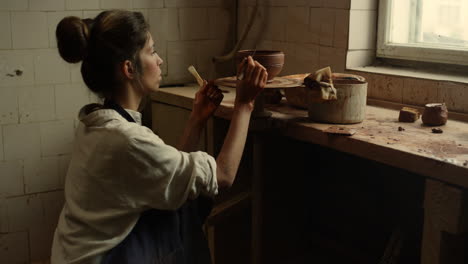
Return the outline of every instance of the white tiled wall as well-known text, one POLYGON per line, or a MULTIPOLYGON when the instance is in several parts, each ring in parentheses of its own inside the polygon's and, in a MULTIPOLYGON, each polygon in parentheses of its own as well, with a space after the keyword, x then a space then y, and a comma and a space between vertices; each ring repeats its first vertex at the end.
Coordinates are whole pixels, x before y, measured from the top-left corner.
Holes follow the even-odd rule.
POLYGON ((34 79, 33 50, 0 50, 0 88, 5 87, 15 87, 34 84, 34 79))
POLYGON ((64 10, 65 6, 65 2, 61 0, 29 0, 29 10, 49 11, 53 11, 64 10))
POLYGON ((29 259, 29 241, 27 232, 16 232, 0 235, 0 259, 9 261, 9 263, 28 263, 29 259))
POLYGON ((33 86, 17 87, 18 95, 18 107, 19 123, 26 123, 48 121, 54 120, 56 118, 55 103, 55 90, 53 85, 39 85, 33 86))
POLYGON ((2 37, 0 40, 0 49, 10 49, 12 44, 11 43, 11 26, 10 21, 11 21, 9 12, 0 12, 0 34, 2 37))
POLYGON ((0 162, 0 175, 3 175, 0 178, 0 196, 9 196, 20 195, 24 194, 24 189, 23 168, 23 164, 21 160, 13 160, 11 161, 4 161, 0 162))
POLYGON ((100 9, 100 5, 99 1, 95 0, 66 0, 65 3, 66 10, 95 10, 100 9))
POLYGON ((181 40, 187 40, 208 39, 210 33, 209 29, 209 25, 208 8, 180 8, 179 10, 180 34, 181 40))
POLYGON ((48 191, 52 190, 56 190, 60 188, 60 178, 58 175, 58 161, 59 161, 58 157, 44 157, 36 159, 29 159, 25 160, 24 169, 24 175, 25 193, 35 193, 48 191))
MULTIPOLYGON (((51 48, 56 48, 56 37, 55 33, 56 27, 59 22, 63 17, 70 16, 83 17, 83 12, 81 11, 59 11, 55 12, 47 12, 47 22, 49 41, 49 45, 51 48)), ((54 49, 55 53, 57 51, 54 49)))
POLYGON ((35 84, 51 84, 70 83, 70 65, 61 58, 58 53, 56 49, 48 49, 44 50, 37 50, 34 57, 35 75, 35 84))
MULTIPOLYGON (((253 25, 247 39, 242 48, 247 49, 271 49, 282 50, 285 54, 285 63, 281 75, 312 72, 321 67, 331 66, 333 72, 347 72, 346 67, 359 67, 371 65, 375 59, 378 4, 378 0, 270 0, 260 2, 260 6, 253 25)), ((381 100, 420 106, 432 102, 445 102, 450 111, 468 113, 468 101, 464 100, 468 95, 468 85, 443 81, 427 80, 416 78, 359 72, 351 72, 362 75, 368 79, 368 97, 381 100)), ((238 37, 242 33, 253 10, 256 0, 238 0, 238 37)))
POLYGON ((227 0, 0 0, 0 228, 0 263, 27 263, 45 260, 49 258, 53 232, 63 203, 63 188, 67 169, 70 162, 78 111, 83 105, 98 100, 84 85, 80 71, 80 64, 67 64, 59 57, 56 46, 55 30, 58 23, 64 16, 94 17, 105 9, 124 8, 142 12, 149 22, 158 52, 163 59, 163 84, 169 84, 194 81, 186 69, 189 64, 194 64, 204 78, 214 78, 217 71, 210 58, 232 49, 235 32, 235 1, 227 0))
MULTIPOLYGON (((263 2, 247 40, 242 48, 249 49, 262 48, 282 50, 285 54, 285 64, 280 75, 312 72, 323 66, 331 66, 334 71, 341 72, 345 70, 345 57, 346 57, 350 0, 321 1, 323 0, 287 1, 273 1, 263 2)), ((240 35, 244 29, 252 11, 255 1, 249 0, 239 0, 239 27, 238 34, 240 35)))
MULTIPOLYGON (((213 65, 211 58, 229 51, 232 46, 234 23, 237 18, 237 35, 241 33, 249 18, 256 0, 238 0, 238 18, 234 17, 236 13, 234 0, 0 0, 0 113, 0 263, 23 263, 42 260, 48 257, 53 230, 63 202, 63 186, 68 165, 78 109, 86 103, 98 100, 86 88, 81 78, 80 64, 70 65, 61 61, 56 52, 55 27, 62 17, 70 15, 81 17, 94 17, 104 8, 133 8, 143 13, 149 22, 159 55, 163 58, 163 85, 194 81, 185 68, 193 63, 204 78, 214 78, 219 72, 220 65, 213 65)), ((247 40, 242 48, 275 49, 285 51, 286 59, 282 74, 306 73, 330 65, 335 72, 345 72, 347 59, 363 65, 369 62, 361 54, 371 55, 375 49, 375 31, 377 0, 271 0, 262 2, 259 12, 247 40)), ((362 73, 369 81, 368 97, 395 102, 420 105, 427 101, 445 101, 450 109, 468 113, 467 86, 453 83, 362 73)))
POLYGON ((0 124, 13 124, 18 122, 17 90, 14 88, 5 87, 0 90, 0 124))
POLYGON ((28 8, 28 0, 2 0, 4 1, 0 1, 0 10, 27 10, 28 8))
POLYGON ((40 141, 40 135, 39 131, 40 125, 39 123, 30 123, 26 124, 3 125, 4 157, 5 160, 10 160, 30 158, 38 158, 41 156, 40 141))
POLYGON ((47 48, 49 45, 47 23, 47 17, 46 12, 26 11, 19 12, 11 12, 12 36, 13 49, 38 48, 47 48))

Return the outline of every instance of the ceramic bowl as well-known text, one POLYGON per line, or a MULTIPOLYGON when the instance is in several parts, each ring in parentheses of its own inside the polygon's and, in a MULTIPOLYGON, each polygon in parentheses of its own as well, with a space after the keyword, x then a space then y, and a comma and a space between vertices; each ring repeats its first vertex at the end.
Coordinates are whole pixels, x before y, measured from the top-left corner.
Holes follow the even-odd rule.
POLYGON ((285 55, 282 51, 272 50, 239 50, 236 55, 236 63, 237 65, 246 57, 250 55, 252 57, 266 68, 268 75, 268 80, 271 80, 280 73, 283 67, 285 55))

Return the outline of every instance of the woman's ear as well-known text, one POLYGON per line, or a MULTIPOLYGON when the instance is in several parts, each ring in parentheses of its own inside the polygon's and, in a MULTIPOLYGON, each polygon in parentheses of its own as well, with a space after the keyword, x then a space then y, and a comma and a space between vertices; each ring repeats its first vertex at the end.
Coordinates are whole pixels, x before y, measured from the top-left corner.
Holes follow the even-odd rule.
POLYGON ((134 79, 134 68, 132 62, 128 60, 125 60, 122 65, 122 71, 125 77, 129 79, 134 79))

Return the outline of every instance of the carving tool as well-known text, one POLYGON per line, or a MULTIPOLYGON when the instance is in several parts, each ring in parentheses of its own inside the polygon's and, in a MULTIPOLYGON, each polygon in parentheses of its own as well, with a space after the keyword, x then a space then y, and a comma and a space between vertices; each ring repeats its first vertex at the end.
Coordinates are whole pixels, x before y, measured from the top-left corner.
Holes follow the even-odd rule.
POLYGON ((188 70, 195 78, 200 87, 202 87, 204 83, 203 79, 200 76, 193 65, 190 65, 188 68, 188 70))

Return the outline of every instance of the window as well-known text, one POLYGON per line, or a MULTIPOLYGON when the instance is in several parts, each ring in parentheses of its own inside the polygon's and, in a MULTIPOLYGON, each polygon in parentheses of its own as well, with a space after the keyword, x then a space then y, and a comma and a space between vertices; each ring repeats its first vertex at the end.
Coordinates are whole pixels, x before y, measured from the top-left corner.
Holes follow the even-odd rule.
POLYGON ((468 65, 468 0, 380 0, 379 15, 378 41, 377 46, 377 57, 381 57, 422 61, 444 63, 463 65, 468 65))

